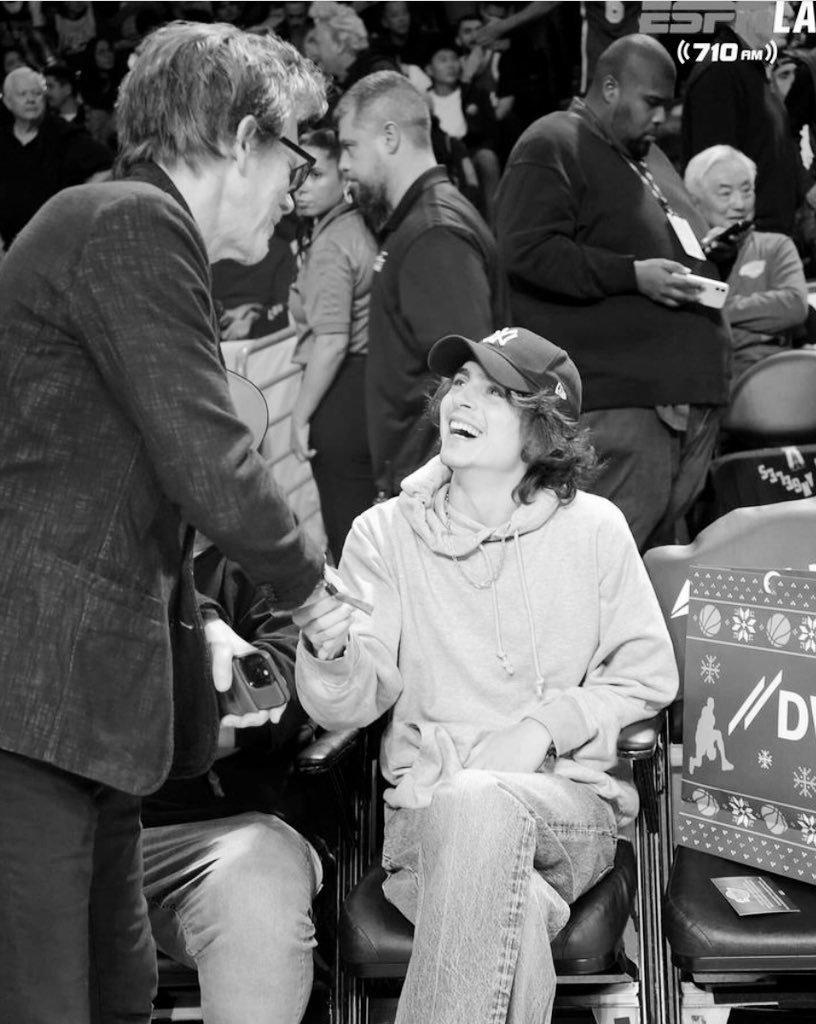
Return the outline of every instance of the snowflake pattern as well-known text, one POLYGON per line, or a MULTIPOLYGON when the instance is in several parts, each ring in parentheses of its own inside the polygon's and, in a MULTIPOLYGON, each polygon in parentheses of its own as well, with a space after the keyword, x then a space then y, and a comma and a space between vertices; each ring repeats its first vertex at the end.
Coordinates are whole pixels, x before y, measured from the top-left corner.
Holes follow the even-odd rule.
POLYGON ((816 653, 816 616, 804 616, 799 628, 799 641, 803 651, 816 653))
POLYGON ((752 826, 756 819, 755 814, 751 807, 743 798, 737 797, 731 797, 729 804, 735 824, 739 826, 752 826))
POLYGON ((798 817, 798 823, 804 840, 808 845, 816 846, 816 816, 809 814, 803 814, 798 817))
POLYGON ((721 670, 721 666, 715 655, 706 655, 701 662, 701 677, 706 684, 715 685, 720 676, 721 670))
POLYGON ((761 749, 757 755, 757 761, 761 769, 770 770, 773 765, 773 755, 766 749, 761 749))
POLYGON ((801 796, 811 798, 816 794, 816 776, 810 767, 800 766, 793 772, 793 783, 794 787, 801 796))
POLYGON ((749 642, 754 638, 756 622, 756 618, 750 608, 737 608, 732 617, 732 623, 731 628, 736 640, 743 642, 749 642))

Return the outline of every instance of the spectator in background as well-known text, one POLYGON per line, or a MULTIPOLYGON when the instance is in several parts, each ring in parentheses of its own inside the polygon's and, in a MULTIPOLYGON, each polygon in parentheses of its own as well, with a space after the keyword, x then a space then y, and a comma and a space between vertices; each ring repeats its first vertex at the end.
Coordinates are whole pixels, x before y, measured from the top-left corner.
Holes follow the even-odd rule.
POLYGON ((505 319, 504 285, 491 234, 478 213, 449 180, 445 169, 436 164, 430 140, 430 116, 425 98, 398 72, 379 72, 360 81, 343 97, 337 110, 341 168, 363 212, 378 236, 380 251, 374 265, 369 324, 370 346, 366 372, 366 412, 375 483, 378 493, 389 497, 399 492, 401 480, 428 459, 436 444, 436 428, 424 418, 426 394, 432 380, 426 362, 428 350, 441 332, 463 330, 475 337, 484 336, 505 319))
POLYGON ((718 266, 730 289, 724 312, 730 325, 734 355, 733 384, 752 364, 792 346, 792 330, 804 324, 808 312, 807 287, 801 259, 792 240, 785 235, 753 230, 757 168, 752 160, 731 146, 717 145, 703 151, 690 159, 685 172, 685 183, 710 229, 702 244, 715 246, 710 257, 718 266), (725 232, 741 224, 746 227, 726 245, 716 242, 725 232))
POLYGON ((719 409, 727 400, 731 342, 721 314, 694 302, 698 289, 683 278, 689 269, 716 278, 716 269, 706 262, 697 240, 707 229, 674 169, 653 141, 674 94, 675 68, 666 50, 648 35, 628 35, 610 46, 599 60, 586 102, 577 100, 569 111, 552 113, 527 129, 512 152, 498 192, 496 224, 500 258, 510 280, 513 321, 532 330, 545 332, 570 353, 584 381, 584 417, 604 462, 594 490, 619 504, 640 548, 675 541, 675 523, 684 516, 704 482, 719 426, 719 409))
POLYGON ((67 1, 56 4, 46 4, 44 12, 54 46, 61 59, 75 72, 79 71, 86 45, 97 36, 98 29, 92 3, 67 1))
MULTIPOLYGON (((484 22, 480 14, 473 13, 462 16, 458 21, 455 41, 461 55, 462 72, 461 85, 470 95, 487 97, 491 105, 495 121, 495 150, 502 166, 522 129, 518 116, 514 111, 516 103, 515 93, 517 76, 524 70, 515 68, 515 54, 510 55, 510 41, 505 37, 485 47, 475 41, 484 22)), ((483 8, 494 6, 483 4, 483 8)))
POLYGON ((123 53, 117 54, 113 40, 100 36, 90 41, 86 46, 83 56, 78 85, 87 112, 86 121, 89 132, 98 141, 116 150, 116 132, 115 109, 119 86, 127 68, 127 56, 123 53))
POLYGON ((80 124, 70 123, 57 116, 46 112, 46 82, 41 74, 29 68, 19 68, 7 75, 3 85, 3 102, 12 116, 12 123, 0 124, 0 234, 6 249, 46 200, 64 188, 108 176, 113 160, 111 152, 94 140, 80 124))
POLYGON ((75 76, 68 65, 55 63, 48 66, 45 71, 46 95, 49 110, 67 122, 84 126, 85 118, 85 109, 77 94, 75 76))
POLYGON ((288 326, 288 292, 295 273, 295 262, 288 234, 293 234, 287 218, 287 223, 282 222, 269 242, 267 255, 259 262, 248 267, 234 260, 222 260, 213 265, 213 294, 220 311, 219 319, 222 341, 230 341, 262 337, 288 326))
MULTIPOLYGON (((753 160, 757 168, 756 221, 759 230, 793 235, 797 210, 806 190, 805 177, 784 102, 769 79, 765 63, 747 60, 717 61, 708 58, 696 66, 689 78, 684 99, 682 121, 683 160, 686 164, 695 154, 714 145, 725 144, 737 149, 753 160)), ((734 26, 721 26, 712 42, 717 45, 730 44, 739 50, 763 48, 771 39, 775 4, 761 2, 735 4, 734 26)))
POLYGON ((369 46, 368 32, 362 20, 350 7, 332 0, 316 0, 309 9, 309 13, 315 24, 313 43, 316 54, 316 61, 323 71, 334 79, 337 95, 329 102, 335 104, 340 95, 361 78, 375 71, 397 69, 395 60, 387 55, 374 52, 369 46))
POLYGON ((429 93, 432 111, 439 121, 440 127, 450 137, 464 142, 479 179, 482 211, 488 220, 492 220, 493 202, 500 175, 498 156, 491 147, 495 142, 496 119, 489 97, 480 91, 461 88, 462 68, 458 54, 452 42, 441 38, 429 45, 429 60, 425 69, 432 83, 429 93))
POLYGON ((45 35, 45 21, 41 9, 43 5, 15 0, 9 2, 0 3, 0 51, 15 49, 21 53, 26 65, 35 69, 41 69, 54 58, 45 35))
POLYGON ((369 297, 377 245, 358 208, 346 199, 343 179, 338 168, 340 152, 335 131, 323 128, 301 136, 301 147, 315 161, 312 172, 296 195, 297 213, 312 220, 312 228, 289 304, 298 332, 298 344, 293 359, 305 368, 291 417, 292 450, 299 460, 309 459, 319 494, 329 551, 338 565, 345 539, 354 518, 371 505, 375 495, 365 416, 365 366, 369 336, 369 297))
POLYGON ((418 90, 423 92, 429 88, 431 83, 423 68, 427 58, 426 35, 412 31, 412 18, 409 3, 390 1, 380 4, 380 31, 373 34, 371 44, 374 51, 391 59, 394 63, 395 69, 403 73, 418 90))
POLYGON ((2 74, 3 80, 12 71, 22 67, 28 67, 22 51, 18 46, 12 46, 1 51, 2 55, 2 74))

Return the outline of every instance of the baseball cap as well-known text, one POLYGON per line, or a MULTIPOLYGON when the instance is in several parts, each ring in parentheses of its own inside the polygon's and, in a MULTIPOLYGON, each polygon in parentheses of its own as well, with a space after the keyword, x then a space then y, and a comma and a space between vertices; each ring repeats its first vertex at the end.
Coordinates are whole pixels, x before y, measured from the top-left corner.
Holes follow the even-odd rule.
POLYGON ((429 352, 428 365, 433 372, 449 377, 454 375, 467 360, 475 360, 491 378, 508 389, 526 394, 547 390, 562 400, 563 412, 575 419, 580 415, 582 390, 581 380, 576 366, 565 351, 546 339, 524 328, 503 328, 477 342, 458 335, 449 335, 438 340, 429 352))

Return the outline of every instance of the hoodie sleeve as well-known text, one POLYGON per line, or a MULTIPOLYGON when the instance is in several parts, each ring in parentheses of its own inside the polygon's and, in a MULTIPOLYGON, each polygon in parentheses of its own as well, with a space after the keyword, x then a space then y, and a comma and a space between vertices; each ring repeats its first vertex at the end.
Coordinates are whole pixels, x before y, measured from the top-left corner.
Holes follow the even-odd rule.
POLYGON ((655 714, 673 700, 678 690, 678 676, 671 642, 654 591, 623 515, 613 508, 612 514, 604 519, 596 535, 596 563, 598 567, 598 642, 582 684, 559 694, 527 716, 539 721, 550 731, 557 754, 606 770, 616 761, 618 733, 626 726, 655 714))
POLYGON ((343 655, 331 661, 321 661, 309 653, 301 640, 297 652, 295 677, 299 697, 308 714, 324 728, 335 729, 362 727, 375 721, 394 704, 402 690, 403 684, 397 661, 401 631, 401 607, 398 589, 392 573, 383 536, 388 514, 383 504, 356 519, 346 541, 340 566, 340 573, 349 591, 374 605, 371 617, 355 610, 348 645, 343 655))

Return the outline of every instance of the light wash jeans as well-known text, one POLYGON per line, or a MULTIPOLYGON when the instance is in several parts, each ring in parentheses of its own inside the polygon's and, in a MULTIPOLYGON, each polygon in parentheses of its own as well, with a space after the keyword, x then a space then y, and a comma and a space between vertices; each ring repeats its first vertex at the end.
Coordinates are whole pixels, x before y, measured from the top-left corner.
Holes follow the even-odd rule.
POLYGON ((587 787, 546 773, 524 774, 463 770, 437 789, 428 809, 387 811, 383 864, 389 874, 383 886, 385 895, 415 926, 413 950, 399 1005, 395 1024, 546 1024, 550 1021, 556 984, 550 942, 569 919, 569 904, 606 874, 615 859, 616 827, 612 808, 587 787))
POLYGON ((319 862, 309 842, 277 817, 260 813, 249 813, 229 818, 145 829, 143 835, 145 888, 156 945, 170 957, 198 969, 205 1024, 299 1024, 311 994, 315 935, 310 905, 319 888, 319 862))

